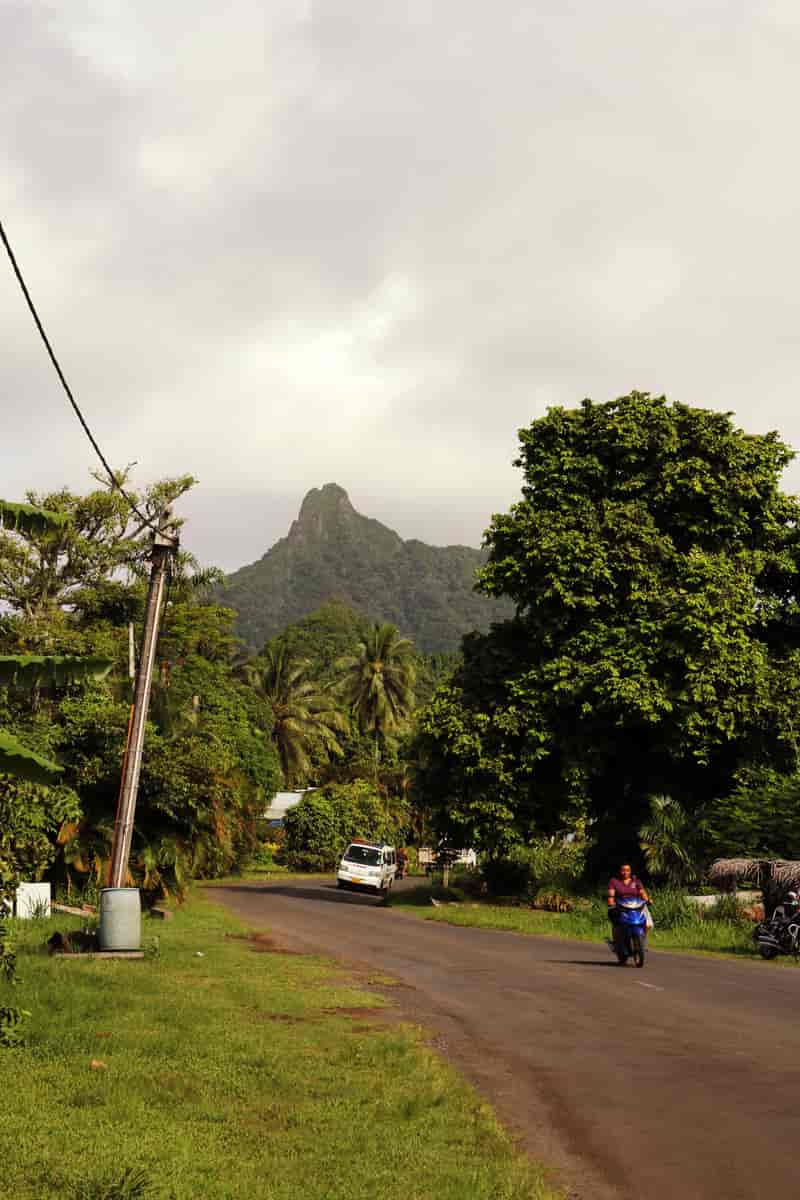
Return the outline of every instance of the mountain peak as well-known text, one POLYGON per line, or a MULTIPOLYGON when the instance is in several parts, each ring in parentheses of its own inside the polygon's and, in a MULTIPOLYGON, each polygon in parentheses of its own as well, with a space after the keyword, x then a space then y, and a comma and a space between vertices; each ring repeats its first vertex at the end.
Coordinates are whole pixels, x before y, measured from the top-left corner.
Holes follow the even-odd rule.
POLYGON ((392 622, 426 651, 455 650, 463 633, 476 628, 486 629, 492 620, 511 613, 510 604, 484 598, 473 591, 475 571, 485 560, 484 552, 464 547, 435 548, 414 540, 406 542, 391 528, 355 510, 344 488, 332 482, 307 493, 287 536, 274 545, 261 560, 231 575, 223 601, 238 612, 236 629, 252 648, 259 650, 267 639, 335 597, 372 620, 392 622))
POLYGON ((322 488, 312 488, 303 499, 298 517, 298 521, 301 526, 312 524, 319 526, 326 518, 355 513, 346 490, 336 483, 326 483, 322 488))

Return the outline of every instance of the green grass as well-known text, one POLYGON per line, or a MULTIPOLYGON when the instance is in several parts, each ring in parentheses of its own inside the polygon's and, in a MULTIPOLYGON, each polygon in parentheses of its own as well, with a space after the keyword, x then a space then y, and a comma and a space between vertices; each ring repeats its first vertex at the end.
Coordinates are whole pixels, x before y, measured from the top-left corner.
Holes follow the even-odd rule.
POLYGON ((358 989, 324 960, 256 951, 236 921, 209 901, 195 896, 170 922, 145 924, 145 940, 158 935, 160 954, 140 961, 48 958, 42 944, 52 930, 80 927, 77 918, 17 923, 20 983, 0 985, 0 1002, 31 1010, 27 1047, 0 1051, 0 1086, 5 1100, 0 1128, 1 1194, 21 1200, 58 1196, 62 1200, 358 1200, 399 1193, 417 1200, 540 1200, 554 1196, 541 1169, 519 1154, 492 1114, 467 1085, 426 1047, 420 1033, 396 1023, 380 1023, 385 999, 358 989))
MULTIPOLYGON (((423 886, 393 895, 389 902, 392 908, 410 913, 428 920, 463 926, 549 936, 568 937, 599 942, 610 935, 605 903, 594 901, 569 913, 549 913, 507 903, 460 900, 437 907, 431 906, 431 886, 423 886)), ((695 910, 675 914, 671 896, 665 897, 663 908, 659 905, 658 897, 654 897, 654 928, 648 936, 649 947, 656 949, 755 957, 752 936, 752 924, 739 920, 722 920, 702 916, 695 910), (662 924, 671 926, 659 928, 660 911, 664 919, 662 924)), ((433 895, 445 895, 439 888, 433 895)), ((782 964, 794 961, 781 958, 782 964)))

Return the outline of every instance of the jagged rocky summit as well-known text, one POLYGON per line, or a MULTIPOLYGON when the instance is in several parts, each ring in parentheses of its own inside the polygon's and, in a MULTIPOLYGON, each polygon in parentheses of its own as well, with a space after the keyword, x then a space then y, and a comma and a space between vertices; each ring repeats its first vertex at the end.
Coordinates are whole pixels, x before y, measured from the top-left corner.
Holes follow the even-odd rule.
POLYGON ((434 547, 417 540, 404 541, 394 530, 355 511, 345 490, 334 482, 308 492, 286 538, 280 540, 258 561, 231 574, 220 600, 237 612, 237 631, 251 650, 260 650, 265 641, 331 599, 341 600, 370 619, 393 622, 426 653, 456 650, 464 633, 474 629, 487 630, 491 622, 509 617, 512 605, 484 598, 473 591, 475 572, 485 559, 483 551, 463 546, 434 547))

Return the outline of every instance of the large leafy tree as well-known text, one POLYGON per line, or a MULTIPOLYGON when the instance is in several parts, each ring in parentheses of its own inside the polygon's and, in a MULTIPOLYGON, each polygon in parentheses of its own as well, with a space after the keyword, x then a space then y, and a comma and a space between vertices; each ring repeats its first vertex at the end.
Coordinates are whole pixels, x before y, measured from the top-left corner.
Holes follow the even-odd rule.
MULTIPOLYGON (((101 677, 112 667, 110 662, 99 658, 77 659, 64 656, 22 655, 0 655, 0 686, 39 689, 43 683, 62 684, 80 679, 101 677)), ((7 534, 13 534, 22 539, 43 538, 66 535, 70 525, 70 514, 32 505, 0 500, 0 524, 7 534)), ((55 784, 62 771, 60 766, 25 745, 9 731, 0 729, 0 772, 12 778, 42 785, 55 784)))
POLYGON ((486 536, 489 557, 478 586, 489 595, 510 597, 517 607, 517 619, 465 644, 465 664, 437 704, 443 720, 423 722, 424 750, 431 774, 462 806, 490 794, 502 799, 509 813, 507 831, 510 837, 561 828, 580 808, 594 820, 603 851, 633 849, 650 794, 667 793, 691 812, 728 788, 741 765, 761 760, 791 771, 796 763, 794 720, 798 698, 798 611, 795 597, 799 504, 780 490, 780 476, 793 454, 776 435, 744 435, 726 415, 636 393, 602 405, 587 400, 576 410, 555 409, 520 432, 521 499, 505 514, 495 515, 486 536), (473 750, 460 734, 462 724, 471 731, 473 750))
POLYGON ((310 676, 308 660, 293 658, 287 646, 267 644, 261 657, 244 667, 244 672, 256 692, 270 707, 272 718, 271 733, 278 752, 287 786, 304 782, 315 759, 341 755, 340 739, 348 725, 331 691, 321 688, 310 676))
POLYGON ((360 730, 373 733, 376 777, 378 770, 380 740, 400 731, 413 709, 416 666, 414 646, 409 639, 401 637, 396 627, 390 624, 374 624, 358 647, 357 654, 342 657, 337 664, 341 674, 340 693, 360 730))
MULTIPOLYGON (((44 792, 0 778, 0 793, 8 801, 0 815, 3 874, 13 852, 29 871, 32 852, 39 864, 55 860, 50 869, 69 881, 103 880, 111 841, 131 694, 128 666, 129 622, 138 630, 145 589, 141 571, 150 536, 138 520, 117 509, 117 497, 97 491, 84 498, 57 492, 51 500, 61 510, 49 515, 30 505, 7 506, 0 553, 14 568, 0 586, 0 727, 0 758, 27 779, 58 779, 61 786, 44 792), (110 663, 115 663, 112 677, 98 681, 110 663)), ((280 766, 269 736, 266 707, 233 673, 233 612, 203 600, 216 573, 200 571, 190 555, 183 555, 171 585, 162 624, 151 721, 147 736, 131 863, 134 879, 150 890, 177 884, 189 874, 220 874, 245 860, 254 842, 257 819, 280 780, 280 766)), ((154 515, 190 482, 187 478, 158 484, 137 500, 144 513, 154 515)))
MULTIPOLYGON (((0 533, 0 598, 13 610, 23 614, 31 621, 44 623, 55 610, 68 606, 84 591, 107 583, 122 570, 133 571, 149 551, 149 528, 131 509, 120 492, 106 484, 83 496, 64 489, 46 495, 29 491, 26 505, 5 505, 4 529, 0 533), (43 512, 50 514, 46 520, 30 515, 43 512)), ((148 520, 156 521, 165 506, 187 491, 195 481, 189 475, 161 481, 140 494, 133 493, 141 511, 148 520)), ((120 483, 127 482, 124 474, 119 475, 120 483)))

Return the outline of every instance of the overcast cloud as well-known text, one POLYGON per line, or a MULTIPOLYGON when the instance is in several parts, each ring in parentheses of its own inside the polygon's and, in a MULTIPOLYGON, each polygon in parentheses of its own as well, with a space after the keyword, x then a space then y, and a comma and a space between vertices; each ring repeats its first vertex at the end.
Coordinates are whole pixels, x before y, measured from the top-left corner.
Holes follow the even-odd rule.
MULTIPOLYGON (((517 494, 516 430, 552 405, 607 399, 636 388, 733 412, 747 430, 776 429, 800 447, 798 304, 800 176, 793 132, 800 101, 800 8, 794 3, 523 0, 318 0, 132 2, 0 0, 0 73, 2 77, 0 211, 69 377, 108 456, 119 466, 137 459, 137 481, 192 470, 202 484, 185 503, 187 545, 229 569, 258 557, 285 530, 307 489, 333 479, 347 488, 357 508, 425 541, 478 543, 491 512, 505 508, 517 494)), ((1 494, 13 498, 30 486, 86 486, 92 454, 59 391, 9 272, 0 261, 1 494)), ((786 485, 800 491, 800 468, 791 468, 786 485)))

